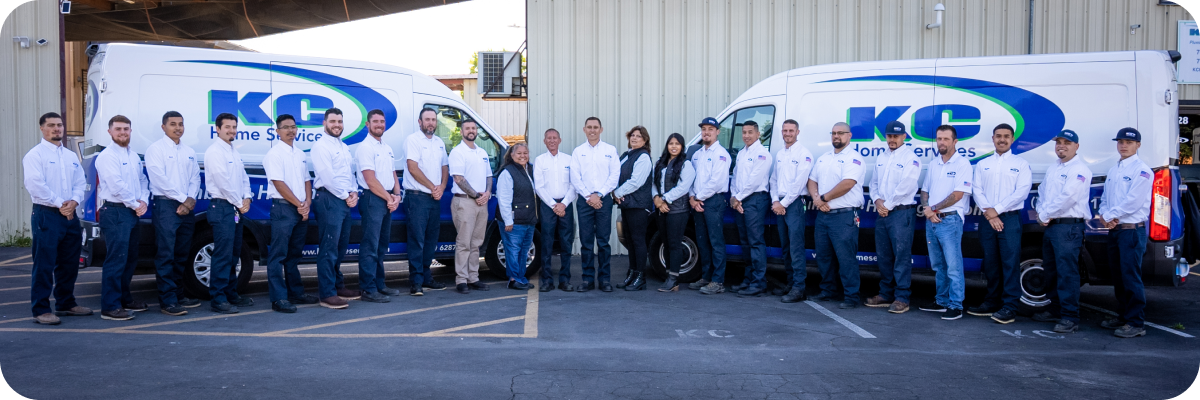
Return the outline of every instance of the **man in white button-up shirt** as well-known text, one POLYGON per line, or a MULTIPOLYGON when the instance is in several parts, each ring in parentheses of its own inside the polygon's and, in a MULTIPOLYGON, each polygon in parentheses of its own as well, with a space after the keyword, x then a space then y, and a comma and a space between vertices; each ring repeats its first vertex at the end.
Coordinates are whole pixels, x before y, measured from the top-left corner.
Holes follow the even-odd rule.
POLYGON ((323 121, 324 133, 310 151, 315 175, 314 186, 317 190, 314 196, 314 204, 319 226, 318 277, 318 296, 322 307, 334 309, 348 308, 348 301, 358 299, 358 292, 345 287, 340 265, 348 247, 351 223, 350 209, 358 204, 358 187, 355 177, 354 158, 348 147, 341 139, 344 129, 343 114, 337 107, 326 110, 323 121))
POLYGON ((26 154, 22 161, 25 187, 30 194, 33 205, 31 221, 32 235, 32 282, 31 286, 32 312, 36 323, 56 326, 61 322, 58 316, 83 316, 92 314, 92 310, 77 304, 73 292, 78 273, 82 239, 80 222, 76 215, 76 208, 84 199, 86 180, 77 155, 64 147, 62 143, 64 132, 63 117, 51 111, 38 118, 43 140, 26 154), (50 308, 49 298, 53 292, 56 304, 54 311, 50 308))
POLYGON ((446 285, 434 280, 430 269, 437 245, 437 240, 440 233, 440 202, 444 194, 449 173, 449 161, 445 143, 441 137, 435 134, 438 126, 438 114, 436 110, 426 107, 418 115, 419 132, 409 134, 405 142, 406 166, 402 183, 405 190, 404 202, 407 221, 407 252, 410 276, 410 296, 423 296, 423 289, 444 290, 446 285))
POLYGON ((701 129, 701 140, 698 148, 689 155, 696 173, 689 199, 689 204, 694 212, 693 217, 699 254, 697 267, 702 268, 703 273, 701 279, 688 285, 688 289, 699 290, 705 294, 719 294, 725 292, 724 285, 726 259, 723 216, 729 204, 724 195, 729 189, 731 158, 728 153, 717 140, 719 133, 719 124, 715 118, 707 117, 698 125, 701 129))
POLYGON ((1114 293, 1118 303, 1118 315, 1103 322, 1101 326, 1113 330, 1116 337, 1129 338, 1145 335, 1145 320, 1144 313, 1146 300, 1141 272, 1148 234, 1146 227, 1150 213, 1155 173, 1137 156, 1142 136, 1136 129, 1128 127, 1120 130, 1114 139, 1121 160, 1108 171, 1098 212, 1098 216, 1109 230, 1108 239, 1108 265, 1114 284, 1114 293))
POLYGON ((113 143, 103 150, 96 160, 95 165, 99 179, 98 198, 104 203, 98 212, 99 224, 106 243, 106 258, 103 265, 102 278, 102 318, 110 320, 131 320, 135 311, 145 311, 147 307, 143 302, 135 301, 130 293, 129 286, 138 258, 139 235, 137 226, 139 218, 147 212, 149 196, 148 181, 143 171, 141 158, 130 147, 131 121, 120 114, 109 119, 109 132, 113 143))
POLYGON ((485 237, 488 214, 488 202, 493 191, 491 161, 487 152, 475 144, 478 133, 478 123, 468 119, 459 124, 462 142, 452 150, 449 156, 449 172, 455 183, 452 192, 454 197, 451 203, 452 217, 456 232, 455 262, 456 282, 456 289, 459 293, 466 294, 473 290, 488 290, 488 285, 480 282, 478 277, 479 261, 479 250, 485 237))
POLYGON ((797 143, 799 132, 798 122, 789 118, 780 127, 785 146, 775 155, 775 166, 770 178, 771 208, 776 218, 788 283, 781 301, 785 303, 794 303, 806 300, 805 289, 805 281, 807 277, 807 264, 805 244, 805 202, 800 196, 808 196, 807 183, 813 164, 812 154, 807 148, 797 143))
POLYGON ((597 288, 597 278, 600 289, 606 292, 612 292, 610 280, 610 241, 613 201, 611 192, 616 189, 620 175, 620 164, 616 148, 610 144, 601 141, 600 136, 603 130, 600 120, 594 116, 585 119, 584 132, 588 140, 576 147, 572 154, 570 170, 570 181, 575 190, 586 204, 577 208, 581 247, 582 281, 577 291, 584 292, 597 288))
POLYGON ((887 146, 887 150, 878 156, 870 184, 870 197, 877 212, 874 232, 878 266, 881 276, 879 294, 866 300, 867 307, 887 307, 890 313, 905 313, 909 308, 912 259, 911 252, 914 230, 916 196, 921 169, 921 163, 910 147, 904 144, 910 138, 902 122, 893 121, 887 124, 884 131, 887 146))
POLYGON ((381 140, 387 125, 387 120, 382 110, 374 109, 367 113, 367 125, 369 136, 360 143, 355 153, 358 167, 358 188, 363 191, 359 204, 362 233, 359 257, 359 280, 360 294, 363 301, 382 303, 390 301, 390 296, 399 295, 401 291, 386 287, 383 260, 387 253, 391 242, 392 214, 399 206, 401 201, 401 189, 396 172, 394 154, 390 146, 381 140))
POLYGON ((1028 162, 1011 151, 1011 146, 1015 139, 1013 128, 1007 124, 1001 124, 994 127, 992 138, 996 153, 978 162, 975 167, 972 197, 986 219, 986 223, 979 224, 980 243, 983 251, 982 268, 987 280, 987 292, 981 305, 966 309, 969 314, 979 316, 989 316, 1000 324, 1014 322, 1019 300, 1022 295, 1020 279, 1020 261, 1022 226, 1019 211, 1023 209, 1031 187, 1031 171, 1028 162))
POLYGON ((268 180, 267 191, 272 203, 270 212, 271 234, 267 270, 269 297, 274 311, 285 313, 295 313, 297 304, 316 304, 319 300, 316 296, 305 294, 298 267, 308 229, 308 219, 312 204, 311 181, 304 151, 295 147, 294 141, 298 128, 294 117, 288 113, 276 117, 276 129, 279 138, 263 158, 263 166, 268 180))
POLYGON ((575 289, 570 283, 570 262, 575 230, 575 212, 573 203, 577 195, 570 181, 572 156, 559 150, 562 135, 555 129, 551 128, 545 132, 543 141, 548 151, 538 156, 533 164, 534 174, 534 187, 540 201, 539 210, 539 219, 542 242, 537 244, 539 253, 534 260, 541 263, 541 291, 549 291, 554 288, 554 280, 551 272, 553 244, 558 239, 562 249, 558 279, 558 289, 569 293, 575 289))
POLYGON ((756 122, 750 120, 743 123, 741 136, 745 146, 737 155, 738 159, 731 184, 730 207, 737 211, 736 220, 741 244, 744 248, 749 247, 750 265, 744 270, 745 278, 741 284, 732 288, 741 297, 757 297, 763 295, 766 289, 766 251, 764 226, 766 216, 771 204, 768 188, 771 176, 772 156, 759 140, 762 135, 756 122))
POLYGON ((201 183, 198 161, 194 149, 180 141, 184 131, 184 120, 181 114, 175 111, 169 111, 163 115, 162 128, 165 136, 147 148, 145 156, 146 171, 149 177, 149 184, 153 200, 152 224, 154 228, 157 251, 155 257, 156 277, 159 294, 160 311, 166 315, 178 316, 187 314, 186 308, 199 307, 200 300, 191 299, 184 296, 180 280, 190 255, 195 219, 193 212, 201 183))
POLYGON ((204 153, 205 185, 210 198, 209 209, 205 215, 212 229, 213 239, 212 262, 210 272, 209 292, 212 297, 210 308, 217 313, 230 314, 239 312, 238 307, 248 307, 253 305, 252 299, 237 294, 238 272, 236 266, 240 260, 245 213, 249 212, 253 195, 240 153, 232 146, 237 134, 238 118, 231 113, 221 113, 215 119, 217 138, 204 153))
POLYGON ((865 173, 863 162, 858 153, 848 148, 852 136, 849 125, 839 121, 831 129, 831 141, 832 149, 818 158, 808 182, 808 191, 813 197, 814 207, 818 209, 814 229, 816 258, 822 276, 821 292, 815 299, 821 301, 842 299, 839 308, 856 308, 859 304, 859 265, 857 259, 859 224, 858 213, 863 204, 862 183, 865 173), (839 285, 843 290, 839 293, 839 285))
POLYGON ((942 320, 955 320, 961 318, 963 313, 962 304, 965 294, 965 281, 961 248, 963 221, 969 209, 969 195, 972 190, 973 171, 970 162, 958 152, 956 128, 943 124, 936 129, 936 146, 938 155, 929 165, 929 171, 921 191, 921 212, 926 219, 926 236, 929 252, 929 260, 935 272, 936 288, 935 303, 920 307, 921 310, 942 313, 942 320))
POLYGON ((1051 302, 1046 311, 1031 316, 1037 322, 1057 322, 1053 330, 1058 333, 1069 333, 1077 331, 1080 317, 1079 310, 1080 279, 1078 261, 1083 243, 1086 218, 1092 218, 1092 212, 1089 203, 1092 174, 1085 161, 1076 155, 1079 148, 1078 136, 1073 130, 1063 130, 1055 138, 1055 152, 1060 160, 1050 166, 1038 188, 1038 197, 1035 210, 1039 224, 1046 226, 1043 237, 1043 265, 1047 282, 1056 285, 1047 291, 1051 302))

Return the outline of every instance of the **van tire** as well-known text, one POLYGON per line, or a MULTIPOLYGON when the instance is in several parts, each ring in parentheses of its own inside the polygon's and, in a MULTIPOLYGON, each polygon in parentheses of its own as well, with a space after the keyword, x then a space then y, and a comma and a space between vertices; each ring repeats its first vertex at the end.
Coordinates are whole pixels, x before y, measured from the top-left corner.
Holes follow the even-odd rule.
MULTIPOLYGON (((684 235, 683 240, 685 248, 684 253, 687 259, 680 267, 679 282, 690 283, 699 279, 702 275, 702 269, 698 264, 698 247, 695 242, 691 237, 684 235)), ((668 272, 665 263, 667 251, 664 241, 664 235, 660 232, 655 234, 651 240, 649 248, 650 267, 653 274, 661 280, 665 280, 668 276, 668 272)))
MULTIPOLYGON (((209 293, 208 279, 209 269, 211 265, 211 254, 213 243, 213 238, 211 230, 205 230, 197 235, 193 242, 189 260, 185 267, 181 277, 182 283, 185 289, 192 297, 204 300, 212 299, 209 293)), ((253 274, 254 261, 252 255, 252 249, 243 240, 240 260, 237 286, 239 293, 245 290, 249 283, 253 274)))
MULTIPOLYGON (((1050 302, 1048 290, 1052 290, 1057 283, 1046 281, 1042 267, 1043 257, 1041 246, 1027 246, 1021 250, 1020 274, 1022 295, 1018 302, 1018 313, 1022 315, 1029 315, 1043 311, 1047 308, 1050 302)), ((1081 251, 1078 264, 1081 286, 1088 280, 1086 272, 1088 265, 1092 265, 1092 260, 1089 252, 1081 247, 1081 251)))
MULTIPOLYGON (((485 261, 488 268, 488 272, 496 279, 505 281, 509 280, 503 258, 504 256, 500 228, 496 227, 485 242, 485 261)), ((540 263, 536 262, 537 252, 537 248, 541 240, 541 236, 540 231, 535 231, 531 249, 532 254, 530 255, 525 276, 531 278, 538 275, 540 271, 540 263)))

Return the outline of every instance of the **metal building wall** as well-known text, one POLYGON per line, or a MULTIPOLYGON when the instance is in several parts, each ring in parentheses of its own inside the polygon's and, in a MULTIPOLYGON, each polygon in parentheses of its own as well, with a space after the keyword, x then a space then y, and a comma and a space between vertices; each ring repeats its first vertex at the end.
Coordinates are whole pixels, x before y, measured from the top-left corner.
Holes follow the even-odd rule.
MULTIPOLYGON (((603 140, 625 150, 624 132, 639 124, 648 127, 655 152, 669 133, 678 132, 690 137, 703 117, 714 116, 749 87, 771 75, 791 69, 818 64, 858 61, 1027 54, 1030 50, 1030 0, 527 0, 528 29, 529 127, 532 156, 545 152, 539 136, 549 127, 563 132, 563 147, 567 152, 585 140, 581 128, 586 117, 597 116, 604 122, 603 140), (944 25, 936 30, 924 26, 935 21, 934 4, 945 4, 944 25)), ((1033 0, 1032 53, 1168 49, 1176 48, 1176 21, 1193 18, 1180 6, 1157 6, 1158 0, 1033 0), (1131 24, 1143 25, 1131 35, 1131 24)), ((1181 99, 1200 99, 1200 88, 1190 85, 1181 88, 1181 99)))
POLYGON ((527 100, 491 100, 485 101, 478 92, 478 84, 477 79, 463 79, 463 101, 494 129, 497 130, 493 134, 500 136, 513 136, 525 134, 528 115, 527 108, 527 100))
POLYGON ((0 29, 0 144, 0 208, 0 240, 15 233, 29 237, 31 200, 23 184, 22 160, 25 154, 42 139, 37 122, 39 115, 52 111, 61 113, 59 14, 56 0, 36 0, 19 5, 7 18, 0 29), (30 48, 21 48, 12 38, 21 36, 29 37, 30 48), (35 43, 39 39, 46 39, 48 44, 40 45, 35 43))

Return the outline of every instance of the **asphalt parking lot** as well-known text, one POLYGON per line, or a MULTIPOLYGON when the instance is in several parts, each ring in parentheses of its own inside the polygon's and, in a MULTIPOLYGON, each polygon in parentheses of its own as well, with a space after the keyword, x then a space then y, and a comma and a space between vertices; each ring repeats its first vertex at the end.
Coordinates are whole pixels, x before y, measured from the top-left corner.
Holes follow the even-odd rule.
MULTIPOLYGON (((218 315, 201 306, 182 318, 160 314, 155 305, 131 322, 105 321, 98 316, 65 318, 60 326, 31 324, 28 299, 29 249, 0 248, 0 369, 11 388, 29 398, 375 398, 654 399, 687 398, 785 399, 800 398, 1171 398, 1183 392, 1195 381, 1200 363, 1200 315, 1194 312, 1200 281, 1181 288, 1149 288, 1148 320, 1161 326, 1136 339, 1119 339, 1095 325, 1115 306, 1110 287, 1083 287, 1083 330, 1064 336, 1050 332, 1052 325, 1023 318, 1006 326, 972 315, 953 322, 916 310, 896 316, 878 308, 836 309, 836 303, 781 304, 777 297, 741 298, 729 293, 709 297, 687 289, 677 293, 648 291, 567 293, 509 290, 499 281, 487 292, 427 291, 424 297, 402 296, 385 305, 353 301, 346 311, 307 306, 291 316, 272 312, 266 300, 265 274, 258 271, 246 291, 257 303, 235 315, 218 315)), ((99 307, 99 268, 82 269, 75 293, 81 305, 99 307)), ((138 300, 157 303, 153 275, 137 275, 132 287, 138 300)), ((933 279, 915 279, 913 305, 933 299, 933 279)), ((388 264, 388 281, 395 287, 406 287, 407 265, 397 262, 388 264)), ((863 297, 876 294, 878 277, 864 273, 863 297)), ((301 265, 306 287, 315 288, 315 265, 301 265)), ((967 304, 979 302, 983 288, 969 285, 967 304)), ((623 257, 614 257, 614 276, 623 276, 627 263, 623 257)), ((356 282, 356 264, 345 267, 348 283, 356 282)), ((810 274, 809 295, 816 294, 815 274, 810 274)))

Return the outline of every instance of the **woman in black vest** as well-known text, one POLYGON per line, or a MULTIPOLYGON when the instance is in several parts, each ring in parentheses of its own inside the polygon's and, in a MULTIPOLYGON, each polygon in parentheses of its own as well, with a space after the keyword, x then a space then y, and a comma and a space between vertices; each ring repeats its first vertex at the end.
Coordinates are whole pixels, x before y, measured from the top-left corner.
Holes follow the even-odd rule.
POLYGON ((653 208, 650 177, 653 166, 650 154, 649 134, 645 127, 637 126, 626 133, 629 150, 620 157, 621 165, 618 187, 613 192, 614 201, 618 204, 622 212, 624 244, 630 249, 629 262, 629 270, 625 281, 617 287, 624 287, 626 291, 644 290, 646 285, 644 274, 648 258, 645 234, 648 228, 649 216, 653 208))
POLYGON ((678 276, 681 264, 684 260, 683 252, 684 248, 683 236, 689 216, 689 193, 696 175, 694 167, 684 154, 684 137, 678 133, 674 133, 668 138, 664 149, 654 168, 653 184, 654 206, 659 211, 658 222, 659 231, 666 235, 664 244, 667 248, 667 256, 666 265, 670 274, 658 291, 663 292, 674 292, 679 290, 678 276))
POLYGON ((498 199, 500 221, 503 225, 502 240, 506 257, 506 269, 509 279, 508 288, 518 290, 527 290, 531 287, 525 275, 529 252, 531 248, 537 219, 532 167, 529 163, 529 152, 525 143, 518 143, 509 148, 496 180, 496 194, 498 199))

